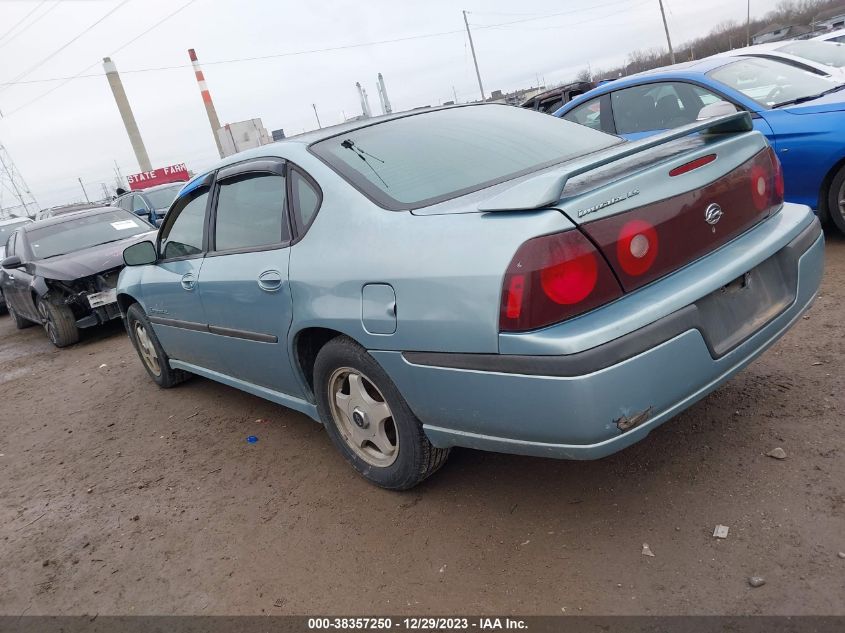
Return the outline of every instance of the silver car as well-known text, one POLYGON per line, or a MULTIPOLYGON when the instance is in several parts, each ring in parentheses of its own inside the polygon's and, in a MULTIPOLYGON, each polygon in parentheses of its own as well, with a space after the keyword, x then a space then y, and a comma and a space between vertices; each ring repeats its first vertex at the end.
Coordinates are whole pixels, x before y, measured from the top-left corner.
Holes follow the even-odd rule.
POLYGON ((636 143, 528 110, 500 105, 477 105, 412 112, 325 129, 235 155, 183 187, 155 239, 126 248, 117 297, 130 337, 150 377, 162 387, 172 387, 193 373, 230 385, 301 412, 323 423, 340 452, 367 479, 389 489, 409 489, 439 468, 453 446, 570 459, 595 459, 632 444, 730 378, 783 335, 815 298, 822 275, 823 239, 817 219, 806 206, 784 203, 779 160, 745 113, 699 122, 636 143))

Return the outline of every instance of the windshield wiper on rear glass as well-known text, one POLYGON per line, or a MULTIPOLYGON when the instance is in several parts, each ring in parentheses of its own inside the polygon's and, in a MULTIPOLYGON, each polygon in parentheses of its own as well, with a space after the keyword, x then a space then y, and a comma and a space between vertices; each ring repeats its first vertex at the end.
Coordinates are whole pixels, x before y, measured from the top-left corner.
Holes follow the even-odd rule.
POLYGON ((384 184, 385 188, 389 189, 389 186, 369 161, 367 157, 369 157, 383 164, 385 161, 367 152, 362 150, 356 146, 353 141, 349 139, 346 139, 341 142, 341 146, 354 152, 361 158, 379 179, 384 184))
POLYGON ((845 88, 845 83, 843 83, 817 94, 800 97, 782 102, 777 103, 771 106, 773 108, 777 108, 789 105, 794 105, 814 100, 838 91, 845 88))

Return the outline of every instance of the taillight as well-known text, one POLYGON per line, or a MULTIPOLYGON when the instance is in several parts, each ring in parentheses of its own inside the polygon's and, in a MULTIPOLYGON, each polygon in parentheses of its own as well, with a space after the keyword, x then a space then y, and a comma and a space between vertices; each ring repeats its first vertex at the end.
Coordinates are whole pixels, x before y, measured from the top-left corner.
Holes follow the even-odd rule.
MULTIPOLYGON (((782 179, 777 158, 770 148, 766 148, 742 164, 703 186, 694 186, 688 191, 636 208, 583 223, 579 228, 603 254, 625 292, 630 292, 674 271, 728 242, 769 216, 782 202, 782 179)), ((695 160, 682 164, 681 168, 698 164, 695 160)), ((672 181, 682 183, 684 179, 672 181)))
POLYGON ((784 178, 781 164, 773 148, 769 147, 768 151, 774 173, 773 194, 772 206, 778 206, 783 203, 784 197, 784 178))
POLYGON ((717 158, 717 154, 710 154, 698 158, 672 169, 669 173, 670 177, 675 177, 689 172, 711 163, 717 158))
POLYGON ((590 310, 621 296, 622 292, 613 274, 602 256, 584 235, 576 230, 535 238, 524 243, 513 258, 505 274, 500 311, 500 331, 521 331, 535 329, 559 322, 590 310))

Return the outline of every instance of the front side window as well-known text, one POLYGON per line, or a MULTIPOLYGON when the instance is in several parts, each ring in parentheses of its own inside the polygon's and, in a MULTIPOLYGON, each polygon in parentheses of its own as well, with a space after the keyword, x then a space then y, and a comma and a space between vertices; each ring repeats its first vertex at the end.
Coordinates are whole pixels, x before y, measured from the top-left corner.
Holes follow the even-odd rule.
POLYGON ((838 84, 834 79, 809 72, 783 63, 761 58, 744 58, 713 70, 707 73, 710 78, 740 92, 763 106, 770 108, 791 103, 799 99, 810 98, 836 88, 838 84))
POLYGON ((200 255, 203 251, 203 242, 206 208, 208 200, 209 189, 195 191, 176 202, 172 216, 174 220, 169 222, 161 231, 160 240, 160 254, 162 258, 167 259, 200 255))
POLYGON ((285 212, 285 178, 275 174, 247 174, 225 180, 220 183, 215 216, 215 250, 220 251, 268 246, 287 242, 291 239, 285 212))
POLYGON ((132 236, 151 231, 152 227, 141 219, 122 210, 116 209, 104 212, 86 215, 28 230, 27 237, 35 259, 46 259, 108 243, 119 241, 132 236))
POLYGON ((525 109, 502 105, 477 105, 437 110, 398 118, 355 129, 312 144, 309 149, 357 188, 384 207, 397 210, 419 208, 470 193, 621 142, 619 138, 525 109))
POLYGON ((602 118, 601 103, 602 97, 598 97, 581 105, 564 115, 563 118, 569 121, 597 130, 602 130, 602 118))
POLYGON ((612 93, 612 104, 617 133, 625 134, 674 128, 696 122, 702 108, 723 99, 705 88, 684 82, 659 82, 624 89, 612 93))

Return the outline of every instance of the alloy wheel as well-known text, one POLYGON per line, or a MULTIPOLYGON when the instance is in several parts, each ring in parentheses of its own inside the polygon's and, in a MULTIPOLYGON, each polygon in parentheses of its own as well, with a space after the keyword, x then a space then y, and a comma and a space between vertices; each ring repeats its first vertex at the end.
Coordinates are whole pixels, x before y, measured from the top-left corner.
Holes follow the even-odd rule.
POLYGON ((46 333, 51 342, 56 343, 56 339, 55 326, 50 315, 49 311, 48 311, 44 301, 40 301, 37 307, 39 315, 46 333))
POLYGON ((845 180, 841 185, 837 196, 838 204, 838 210, 841 216, 845 219, 845 180))
POLYGON ((348 367, 344 367, 333 371, 328 382, 328 396, 333 420, 341 436, 352 451, 367 463, 377 467, 387 467, 394 463, 399 453, 399 438, 391 410, 384 397, 372 381, 359 371, 348 367))
POLYGON ((143 324, 136 321, 134 325, 134 332, 138 347, 139 354, 143 362, 149 371, 157 377, 161 375, 161 365, 154 346, 143 324))

